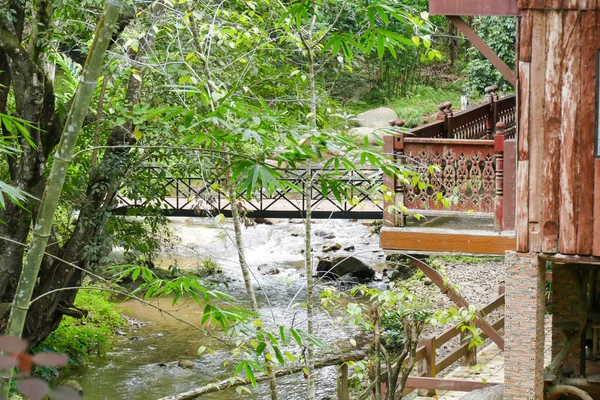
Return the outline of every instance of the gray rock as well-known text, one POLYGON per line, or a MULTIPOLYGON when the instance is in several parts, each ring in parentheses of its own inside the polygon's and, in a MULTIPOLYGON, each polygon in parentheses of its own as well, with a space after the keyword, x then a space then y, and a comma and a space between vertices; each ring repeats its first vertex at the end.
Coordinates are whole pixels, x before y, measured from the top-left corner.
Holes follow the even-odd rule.
POLYGON ((324 231, 320 230, 316 232, 315 235, 319 237, 325 237, 331 235, 335 235, 334 232, 328 231, 324 231))
POLYGON ((364 139, 368 138, 369 145, 376 146, 381 146, 381 142, 376 139, 378 138, 383 141, 383 135, 387 132, 385 132, 384 128, 390 128, 388 125, 387 127, 377 128, 379 129, 374 128, 364 127, 353 128, 348 131, 348 134, 352 137, 354 142, 359 145, 364 144, 364 139))
POLYGON ((262 265, 258 267, 259 272, 263 275, 276 275, 280 273, 280 271, 279 269, 275 267, 271 267, 267 265, 262 265))
POLYGON ((389 121, 399 119, 397 114, 394 110, 385 107, 381 107, 376 109, 370 110, 357 115, 356 119, 360 127, 377 128, 384 128, 390 126, 389 121))
POLYGON ((504 396, 504 384, 500 384, 495 386, 487 388, 474 391, 462 397, 461 396, 461 400, 503 400, 504 396))
POLYGON ((317 268, 317 276, 331 279, 335 279, 349 274, 353 277, 361 281, 372 280, 376 272, 363 262, 355 257, 336 256, 330 259, 320 259, 317 268))
POLYGON ((355 250, 355 246, 353 245, 349 246, 348 246, 344 248, 344 250, 350 252, 355 250))
POLYGON ((189 369, 194 368, 195 364, 193 361, 189 360, 181 360, 178 362, 178 366, 182 368, 189 369))
POLYGON ((323 237, 326 239, 334 239, 336 237, 335 234, 329 234, 323 237))

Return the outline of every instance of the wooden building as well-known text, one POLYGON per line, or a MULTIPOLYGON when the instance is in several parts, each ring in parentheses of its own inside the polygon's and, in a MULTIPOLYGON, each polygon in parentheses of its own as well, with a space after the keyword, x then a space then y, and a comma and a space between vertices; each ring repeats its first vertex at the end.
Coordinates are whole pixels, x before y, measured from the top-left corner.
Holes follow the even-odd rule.
MULTIPOLYGON (((559 392, 571 393, 572 398, 600 398, 600 365, 596 362, 600 332, 600 306, 598 284, 600 265, 600 172, 598 59, 600 46, 600 0, 430 0, 430 13, 448 17, 516 87, 518 110, 516 144, 513 148, 503 146, 500 162, 514 157, 515 173, 514 230, 499 229, 497 218, 495 229, 488 229, 488 236, 494 238, 492 251, 485 251, 486 242, 466 235, 438 239, 438 248, 445 252, 490 253, 506 252, 505 399, 557 399, 559 392), (504 15, 517 17, 517 66, 505 66, 460 18, 469 15, 504 15), (544 367, 544 323, 546 307, 547 267, 552 273, 552 363, 544 367), (472 246, 472 239, 479 245, 472 246)), ((419 244, 415 238, 419 230, 414 227, 408 238, 389 217, 382 234, 382 247, 387 249, 424 250, 421 241, 432 241, 426 246, 436 248, 435 236, 424 230, 419 244)), ((503 166, 496 163, 496 181, 502 183, 503 166)), ((393 143, 388 139, 388 149, 399 151, 393 143)))

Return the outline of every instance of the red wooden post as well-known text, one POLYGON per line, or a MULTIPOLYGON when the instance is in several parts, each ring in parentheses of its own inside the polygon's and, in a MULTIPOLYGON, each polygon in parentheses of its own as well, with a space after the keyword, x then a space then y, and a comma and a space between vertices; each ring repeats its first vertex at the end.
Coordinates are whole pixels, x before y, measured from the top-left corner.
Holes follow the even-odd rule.
MULTIPOLYGON (((383 222, 384 226, 392 227, 396 225, 396 218, 394 213, 387 212, 389 207, 395 204, 397 180, 396 176, 389 176, 384 173, 383 180, 383 185, 386 187, 384 195, 384 205, 383 222)), ((384 154, 395 159, 395 154, 394 143, 396 138, 391 135, 384 135, 383 142, 384 140, 384 154)))
POLYGON ((498 102, 499 100, 496 91, 498 86, 492 85, 494 86, 489 86, 484 89, 485 93, 485 102, 490 104, 490 112, 486 121, 486 139, 492 140, 496 125, 498 121, 498 102))
POLYGON ((503 222, 504 206, 504 148, 505 131, 506 125, 502 122, 498 122, 496 125, 496 132, 494 138, 495 164, 496 169, 495 174, 495 195, 494 199, 495 219, 495 230, 502 231, 504 226, 503 222))

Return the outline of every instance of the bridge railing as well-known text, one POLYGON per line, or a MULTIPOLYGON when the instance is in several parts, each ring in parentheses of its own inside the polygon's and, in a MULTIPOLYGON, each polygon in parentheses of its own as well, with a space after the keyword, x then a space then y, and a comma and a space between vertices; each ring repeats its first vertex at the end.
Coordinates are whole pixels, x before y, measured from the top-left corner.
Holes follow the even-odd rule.
MULTIPOLYGON (((303 218, 305 214, 305 193, 311 193, 311 203, 314 218, 381 219, 383 211, 383 202, 380 198, 379 190, 382 180, 382 172, 377 169, 365 169, 350 171, 341 169, 334 175, 335 179, 343 182, 350 200, 343 199, 339 201, 329 194, 325 197, 320 181, 325 174, 331 175, 334 171, 320 168, 281 170, 281 179, 302 189, 300 193, 290 188, 279 189, 270 194, 265 190, 259 190, 252 194, 251 199, 244 199, 247 193, 244 189, 237 194, 244 211, 248 217, 269 218, 303 218)), ((139 199, 135 200, 129 199, 124 191, 117 196, 116 212, 125 213, 128 209, 152 206, 160 208, 169 216, 214 216, 222 214, 227 217, 231 216, 231 205, 228 198, 219 188, 225 186, 222 176, 205 177, 193 176, 182 177, 172 176, 167 167, 148 167, 148 172, 156 177, 157 181, 164 182, 161 188, 166 195, 160 200, 139 199)))

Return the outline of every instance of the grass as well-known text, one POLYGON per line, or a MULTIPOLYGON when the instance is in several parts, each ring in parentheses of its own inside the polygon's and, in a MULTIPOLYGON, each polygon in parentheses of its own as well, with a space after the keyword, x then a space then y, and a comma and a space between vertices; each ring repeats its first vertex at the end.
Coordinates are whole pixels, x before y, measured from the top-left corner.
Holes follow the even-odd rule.
MULTIPOLYGON (((438 105, 447 101, 451 101, 453 105, 452 109, 456 111, 460 110, 461 86, 460 81, 435 88, 427 86, 418 86, 414 92, 405 97, 395 99, 381 106, 390 108, 396 111, 400 119, 405 120, 405 126, 411 128, 433 121, 438 110, 438 105)), ((353 107, 352 112, 357 114, 378 107, 371 104, 363 103, 359 103, 353 107)), ((476 98, 471 101, 473 104, 481 102, 481 98, 476 98)))
MULTIPOLYGON (((81 319, 76 319, 65 315, 58 328, 48 336, 45 341, 35 348, 32 352, 48 351, 68 354, 72 365, 77 365, 85 361, 92 355, 100 355, 105 349, 108 339, 113 336, 113 332, 126 323, 119 311, 114 308, 114 304, 110 301, 111 293, 96 290, 80 290, 77 295, 74 306, 87 311, 87 316, 81 319)), ((36 375, 49 379, 57 375, 58 370, 51 368, 38 368, 36 375)))

